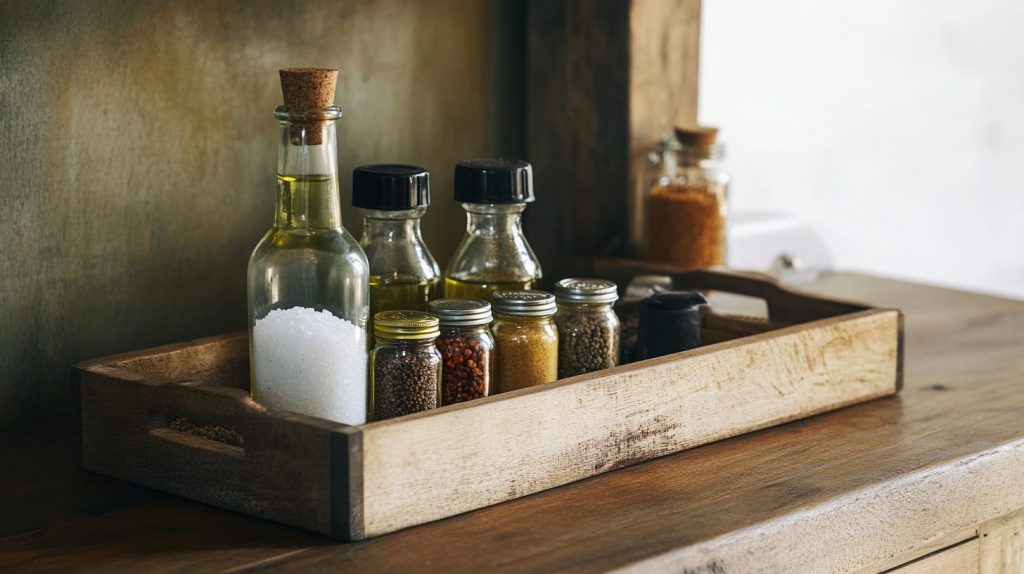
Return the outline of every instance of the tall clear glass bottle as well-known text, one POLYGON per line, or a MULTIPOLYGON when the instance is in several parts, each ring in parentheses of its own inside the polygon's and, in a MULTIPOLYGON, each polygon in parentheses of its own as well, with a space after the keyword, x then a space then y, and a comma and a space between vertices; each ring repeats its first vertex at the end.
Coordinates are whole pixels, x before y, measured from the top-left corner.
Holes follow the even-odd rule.
POLYGON ((363 235, 360 243, 367 256, 370 268, 370 298, 371 318, 381 311, 398 310, 426 311, 429 298, 435 293, 441 276, 439 268, 422 238, 420 222, 430 203, 429 174, 425 169, 417 166, 387 164, 362 166, 353 171, 353 205, 363 210, 363 235))
POLYGON ((363 424, 367 418, 367 375, 368 264, 364 253, 352 235, 342 227, 337 161, 336 123, 342 111, 332 104, 336 71, 316 69, 281 70, 285 104, 274 112, 280 126, 277 203, 274 224, 254 249, 249 261, 248 272, 251 384, 254 398, 267 407, 301 413, 347 424, 363 424))
POLYGON ((532 167, 526 162, 515 160, 471 160, 458 163, 455 170, 455 200, 461 202, 467 214, 467 232, 452 258, 445 275, 445 297, 490 300, 493 292, 503 290, 530 290, 542 275, 541 267, 523 232, 521 218, 527 204, 534 201, 532 167))
POLYGON ((681 268, 706 268, 726 264, 726 228, 727 220, 729 175, 721 166, 725 148, 717 140, 717 128, 681 127, 675 130, 674 137, 667 135, 649 155, 649 183, 644 202, 644 235, 647 259, 681 268))

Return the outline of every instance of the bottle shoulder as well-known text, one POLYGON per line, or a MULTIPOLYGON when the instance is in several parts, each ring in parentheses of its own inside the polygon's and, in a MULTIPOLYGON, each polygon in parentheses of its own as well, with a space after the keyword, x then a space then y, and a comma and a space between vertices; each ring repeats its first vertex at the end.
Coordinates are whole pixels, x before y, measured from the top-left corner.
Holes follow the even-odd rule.
POLYGON ((535 280, 543 277, 540 263, 524 235, 520 233, 481 235, 466 233, 456 250, 446 271, 448 276, 461 280, 513 282, 535 280))
POLYGON ((255 247, 250 257, 250 266, 259 261, 266 260, 308 260, 314 263, 322 263, 325 259, 343 261, 349 266, 368 273, 369 266, 366 256, 358 242, 352 235, 343 229, 288 229, 275 227, 267 231, 255 247))
POLYGON ((366 255, 371 273, 407 276, 432 281, 440 278, 440 269, 436 261, 425 244, 417 242, 405 241, 365 240, 360 244, 366 255))

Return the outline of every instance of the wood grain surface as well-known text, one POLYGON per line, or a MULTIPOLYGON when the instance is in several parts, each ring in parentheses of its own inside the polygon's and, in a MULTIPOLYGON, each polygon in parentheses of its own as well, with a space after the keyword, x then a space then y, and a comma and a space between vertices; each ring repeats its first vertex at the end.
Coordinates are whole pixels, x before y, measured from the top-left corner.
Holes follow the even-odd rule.
POLYGON ((899 318, 897 311, 868 310, 764 333, 691 351, 502 395, 449 410, 445 416, 420 415, 399 420, 368 424, 363 429, 363 512, 367 537, 523 496, 695 446, 896 392, 899 318))
POLYGON ((1024 507, 1024 303, 1020 302, 857 275, 827 275, 812 286, 817 292, 905 310, 907 333, 906 386, 902 394, 734 438, 432 524, 357 543, 333 543, 324 538, 195 504, 73 469, 65 423, 32 426, 0 435, 0 450, 10 469, 0 473, 0 570, 24 572, 235 571, 509 572, 671 571, 676 572, 881 572, 974 537, 979 541, 979 563, 1015 564, 1019 553, 995 559, 988 539, 1019 537, 1014 516, 1024 507))
POLYGON ((980 548, 979 541, 975 538, 926 556, 886 572, 886 574, 976 574, 980 572, 979 554, 980 548))

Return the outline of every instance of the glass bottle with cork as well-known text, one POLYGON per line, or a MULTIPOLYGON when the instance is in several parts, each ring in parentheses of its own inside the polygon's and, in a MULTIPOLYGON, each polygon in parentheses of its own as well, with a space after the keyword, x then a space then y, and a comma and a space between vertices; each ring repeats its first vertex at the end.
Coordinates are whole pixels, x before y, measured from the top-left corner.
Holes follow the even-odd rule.
POLYGON ((363 210, 363 235, 360 243, 368 258, 370 269, 370 300, 371 318, 381 311, 396 310, 426 311, 429 298, 435 293, 440 279, 440 270, 422 238, 420 223, 430 203, 429 174, 424 168, 410 165, 384 164, 361 166, 353 171, 353 205, 363 210))
POLYGON ((494 367, 493 355, 495 343, 489 329, 492 319, 491 304, 479 299, 441 299, 429 302, 429 311, 440 319, 440 335, 435 344, 443 356, 441 405, 454 404, 488 396, 491 390, 494 367))
POLYGON ((554 382, 558 377, 558 332, 552 318, 557 309, 554 295, 543 291, 529 290, 525 291, 496 291, 493 296, 494 321, 491 328, 496 342, 495 357, 496 367, 495 380, 498 393, 554 382))
POLYGON ((280 127, 277 179, 277 202, 274 224, 251 253, 247 272, 250 343, 251 388, 254 398, 267 407, 301 413, 347 424, 362 424, 366 419, 367 391, 366 378, 368 294, 368 263, 355 238, 342 227, 337 161, 336 123, 342 112, 333 102, 338 70, 300 68, 280 70, 284 104, 274 112, 280 127))
POLYGON ((541 267, 523 232, 521 218, 527 204, 534 201, 532 167, 528 163, 516 160, 485 159, 459 162, 455 169, 455 200, 461 202, 467 214, 467 232, 454 254, 445 274, 445 297, 490 300, 493 293, 500 290, 530 290, 542 276, 541 267))
POLYGON ((667 135, 649 155, 650 184, 645 200, 646 258, 652 261, 682 268, 705 268, 726 264, 726 224, 729 175, 720 167, 725 148, 717 141, 717 129, 706 127, 678 127, 673 137, 667 135))
POLYGON ((582 278, 569 278, 558 281, 555 286, 557 309, 554 320, 558 330, 559 351, 558 374, 560 379, 618 366, 620 351, 620 322, 612 306, 618 298, 616 283, 602 279, 582 278))
POLYGON ((383 420, 432 409, 438 407, 439 399, 442 357, 435 344, 439 331, 437 318, 426 313, 411 311, 384 311, 374 317, 375 346, 370 356, 371 386, 370 407, 372 420, 383 420))

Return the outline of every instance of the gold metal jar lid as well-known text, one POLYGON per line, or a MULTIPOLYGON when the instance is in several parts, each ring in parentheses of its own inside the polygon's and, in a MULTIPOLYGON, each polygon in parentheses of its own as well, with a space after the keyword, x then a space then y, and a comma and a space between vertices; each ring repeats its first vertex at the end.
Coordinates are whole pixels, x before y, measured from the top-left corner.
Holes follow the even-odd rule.
POLYGON ((438 318, 424 312, 398 310, 400 311, 384 311, 377 313, 374 317, 374 333, 376 337, 382 338, 404 340, 427 340, 436 338, 439 334, 439 322, 438 318))

